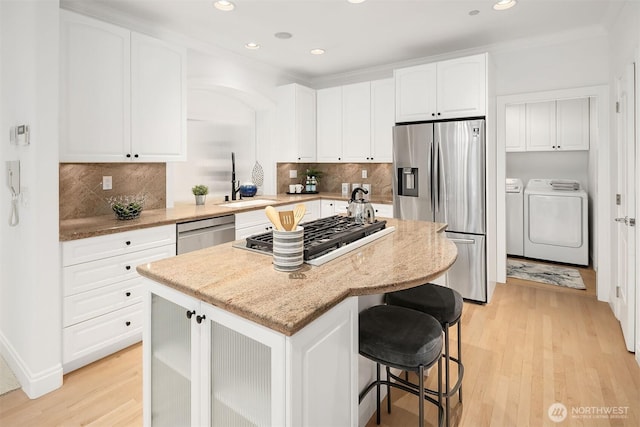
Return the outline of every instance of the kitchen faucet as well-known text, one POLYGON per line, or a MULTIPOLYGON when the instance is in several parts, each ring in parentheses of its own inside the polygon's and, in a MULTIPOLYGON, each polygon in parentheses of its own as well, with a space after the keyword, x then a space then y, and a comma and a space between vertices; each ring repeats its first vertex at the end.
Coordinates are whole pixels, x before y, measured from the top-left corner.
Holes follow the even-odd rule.
MULTIPOLYGON (((237 200, 236 195, 239 191, 240 189, 240 185, 238 181, 236 180, 235 163, 235 153, 233 152, 231 153, 232 165, 231 196, 231 200, 237 200), (237 182, 237 187, 236 185, 237 182)), ((242 195, 240 195, 240 198, 242 198, 242 195)))

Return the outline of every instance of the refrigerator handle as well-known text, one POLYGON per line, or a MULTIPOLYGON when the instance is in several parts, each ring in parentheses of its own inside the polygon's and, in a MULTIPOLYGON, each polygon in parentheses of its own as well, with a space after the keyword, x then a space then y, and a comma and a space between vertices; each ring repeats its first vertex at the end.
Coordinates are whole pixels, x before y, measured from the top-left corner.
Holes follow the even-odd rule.
POLYGON ((434 142, 430 140, 428 150, 428 165, 429 171, 428 169, 427 175, 429 178, 430 193, 429 191, 431 208, 432 212, 434 211, 434 177, 433 173, 434 167, 434 142))
POLYGON ((435 201, 434 204, 434 213, 437 213, 439 211, 440 203, 440 142, 439 140, 434 142, 434 165, 433 180, 435 183, 435 191, 433 191, 435 201))
POLYGON ((449 238, 449 240, 455 243, 466 244, 474 244, 476 243, 475 240, 471 239, 465 239, 453 238, 449 238))

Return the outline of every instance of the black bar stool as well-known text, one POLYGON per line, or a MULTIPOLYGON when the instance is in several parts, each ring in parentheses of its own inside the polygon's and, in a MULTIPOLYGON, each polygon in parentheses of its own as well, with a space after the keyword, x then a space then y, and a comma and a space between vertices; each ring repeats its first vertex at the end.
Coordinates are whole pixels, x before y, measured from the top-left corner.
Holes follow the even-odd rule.
POLYGON ((446 425, 449 426, 450 420, 450 397, 458 393, 459 401, 462 402, 462 381, 464 374, 461 352, 461 318, 463 306, 463 299, 458 291, 442 286, 429 283, 408 289, 385 294, 385 301, 388 305, 405 307, 431 315, 440 323, 445 336, 445 349, 443 357, 445 358, 445 388, 444 395, 446 403, 446 425), (457 357, 451 357, 449 345, 449 328, 457 324, 457 357), (450 384, 450 361, 455 362, 458 368, 458 379, 452 388, 450 384))
POLYGON ((377 378, 360 393, 359 403, 375 385, 377 391, 376 414, 377 424, 380 424, 380 385, 397 388, 419 396, 419 426, 424 427, 424 399, 438 406, 438 425, 442 426, 444 418, 443 413, 441 382, 442 378, 441 368, 442 352, 442 327, 434 317, 418 311, 396 306, 378 305, 362 311, 359 315, 359 354, 376 362, 377 378), (386 365, 388 373, 390 367, 418 373, 418 386, 403 381, 391 382, 388 376, 385 381, 380 378, 380 364, 386 365), (425 394, 424 379, 424 370, 438 363, 438 401, 425 394))

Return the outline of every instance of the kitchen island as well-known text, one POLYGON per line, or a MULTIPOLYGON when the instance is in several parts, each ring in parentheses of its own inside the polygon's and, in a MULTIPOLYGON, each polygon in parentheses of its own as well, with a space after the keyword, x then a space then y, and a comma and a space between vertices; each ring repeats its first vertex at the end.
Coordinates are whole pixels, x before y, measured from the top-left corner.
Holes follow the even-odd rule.
POLYGON ((306 266, 292 274, 273 270, 271 257, 233 247, 230 243, 139 266, 138 272, 150 280, 146 314, 148 321, 144 332, 145 406, 145 424, 216 425, 241 425, 245 422, 261 425, 358 425, 358 407, 357 332, 358 296, 376 294, 413 287, 437 278, 452 265, 456 258, 456 247, 443 233, 445 224, 389 219, 387 225, 396 227, 394 232, 319 267, 306 266))

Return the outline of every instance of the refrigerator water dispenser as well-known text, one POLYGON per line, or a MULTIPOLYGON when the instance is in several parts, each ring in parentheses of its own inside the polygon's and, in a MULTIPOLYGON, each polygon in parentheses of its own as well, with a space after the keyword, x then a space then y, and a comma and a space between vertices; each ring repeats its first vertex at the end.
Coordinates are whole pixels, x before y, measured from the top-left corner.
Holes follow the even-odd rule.
POLYGON ((418 188, 418 168, 405 167, 401 168, 398 168, 398 183, 400 184, 398 188, 398 195, 402 196, 419 197, 418 188))

